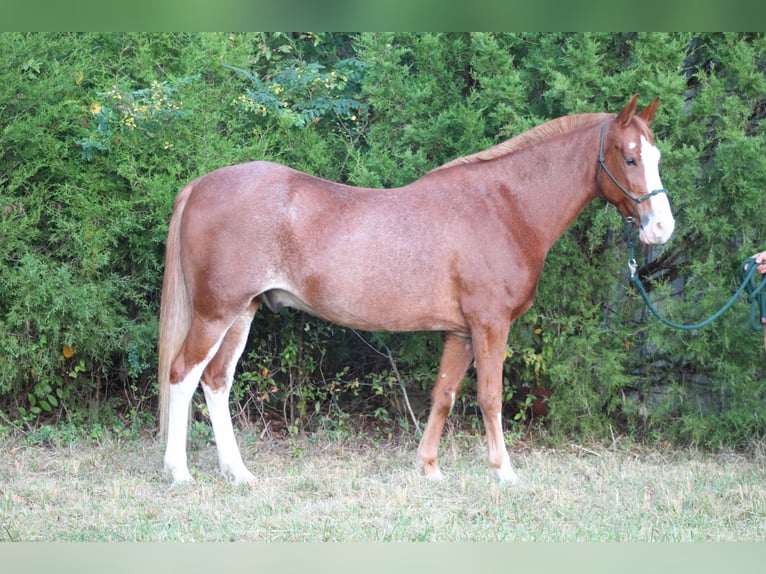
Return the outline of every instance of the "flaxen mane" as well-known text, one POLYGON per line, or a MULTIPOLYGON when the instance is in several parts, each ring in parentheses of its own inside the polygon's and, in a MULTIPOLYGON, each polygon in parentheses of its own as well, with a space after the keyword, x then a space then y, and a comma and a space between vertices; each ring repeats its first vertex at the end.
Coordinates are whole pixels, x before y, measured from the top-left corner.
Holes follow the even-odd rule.
POLYGON ((435 171, 454 166, 491 160, 548 139, 571 131, 583 126, 614 117, 614 114, 606 113, 584 113, 560 117, 549 121, 492 147, 477 153, 455 159, 433 170, 435 171))

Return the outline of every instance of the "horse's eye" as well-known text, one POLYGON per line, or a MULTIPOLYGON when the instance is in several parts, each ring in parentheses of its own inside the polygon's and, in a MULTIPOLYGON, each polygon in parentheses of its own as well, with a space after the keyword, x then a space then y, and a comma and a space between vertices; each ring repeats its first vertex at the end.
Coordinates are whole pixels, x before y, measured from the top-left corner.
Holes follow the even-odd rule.
POLYGON ((625 163, 626 165, 634 167, 637 166, 637 162, 635 158, 631 157, 626 157, 625 159, 625 163))

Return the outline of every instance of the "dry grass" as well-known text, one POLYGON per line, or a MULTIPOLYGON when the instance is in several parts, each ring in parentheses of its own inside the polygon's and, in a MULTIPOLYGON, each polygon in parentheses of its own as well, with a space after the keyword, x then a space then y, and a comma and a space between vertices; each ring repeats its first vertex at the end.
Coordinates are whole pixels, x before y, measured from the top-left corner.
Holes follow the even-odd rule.
POLYGON ((0 541, 92 541, 115 540, 142 541, 642 541, 700 541, 723 540, 762 541, 766 536, 766 472, 763 454, 717 454, 571 445, 557 450, 519 445, 511 455, 523 485, 504 489, 493 483, 486 468, 484 446, 472 437, 448 436, 443 441, 442 463, 447 477, 441 484, 423 480, 414 469, 415 442, 375 443, 361 439, 329 440, 317 438, 294 441, 265 440, 246 435, 240 440, 244 458, 260 479, 253 486, 235 487, 218 475, 213 445, 190 451, 190 465, 197 482, 174 490, 161 470, 161 446, 154 440, 102 442, 51 447, 30 446, 7 438, 0 446, 0 541))

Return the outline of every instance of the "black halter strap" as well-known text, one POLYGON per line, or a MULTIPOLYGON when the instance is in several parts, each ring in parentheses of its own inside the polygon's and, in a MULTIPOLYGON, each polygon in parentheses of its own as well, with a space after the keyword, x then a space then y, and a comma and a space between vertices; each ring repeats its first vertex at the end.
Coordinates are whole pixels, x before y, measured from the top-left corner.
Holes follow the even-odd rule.
POLYGON ((602 123, 600 134, 599 155, 599 170, 597 176, 597 181, 600 187, 600 180, 601 172, 604 171, 618 188, 629 198, 634 202, 633 219, 635 219, 637 212, 638 204, 652 197, 661 193, 669 194, 666 189, 657 189, 639 197, 633 195, 618 181, 605 164, 603 149, 604 145, 604 135, 608 119, 602 123))

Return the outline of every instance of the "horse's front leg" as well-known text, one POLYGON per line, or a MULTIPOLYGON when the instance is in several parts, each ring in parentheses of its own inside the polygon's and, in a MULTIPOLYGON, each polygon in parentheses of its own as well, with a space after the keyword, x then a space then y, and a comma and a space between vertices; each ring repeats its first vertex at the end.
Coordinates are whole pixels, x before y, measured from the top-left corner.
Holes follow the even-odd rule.
POLYGON ((429 418, 418 449, 417 460, 418 466, 426 477, 437 480, 443 478, 437 460, 439 443, 446 419, 452 408, 466 371, 470 365, 473 358, 473 353, 470 338, 449 333, 446 338, 439 371, 436 383, 432 392, 432 404, 429 418))
POLYGON ((474 347, 477 375, 477 399, 482 413, 488 444, 490 467, 501 484, 516 484, 520 480, 512 467, 505 443, 502 425, 503 365, 508 329, 490 328, 474 333, 474 347))

